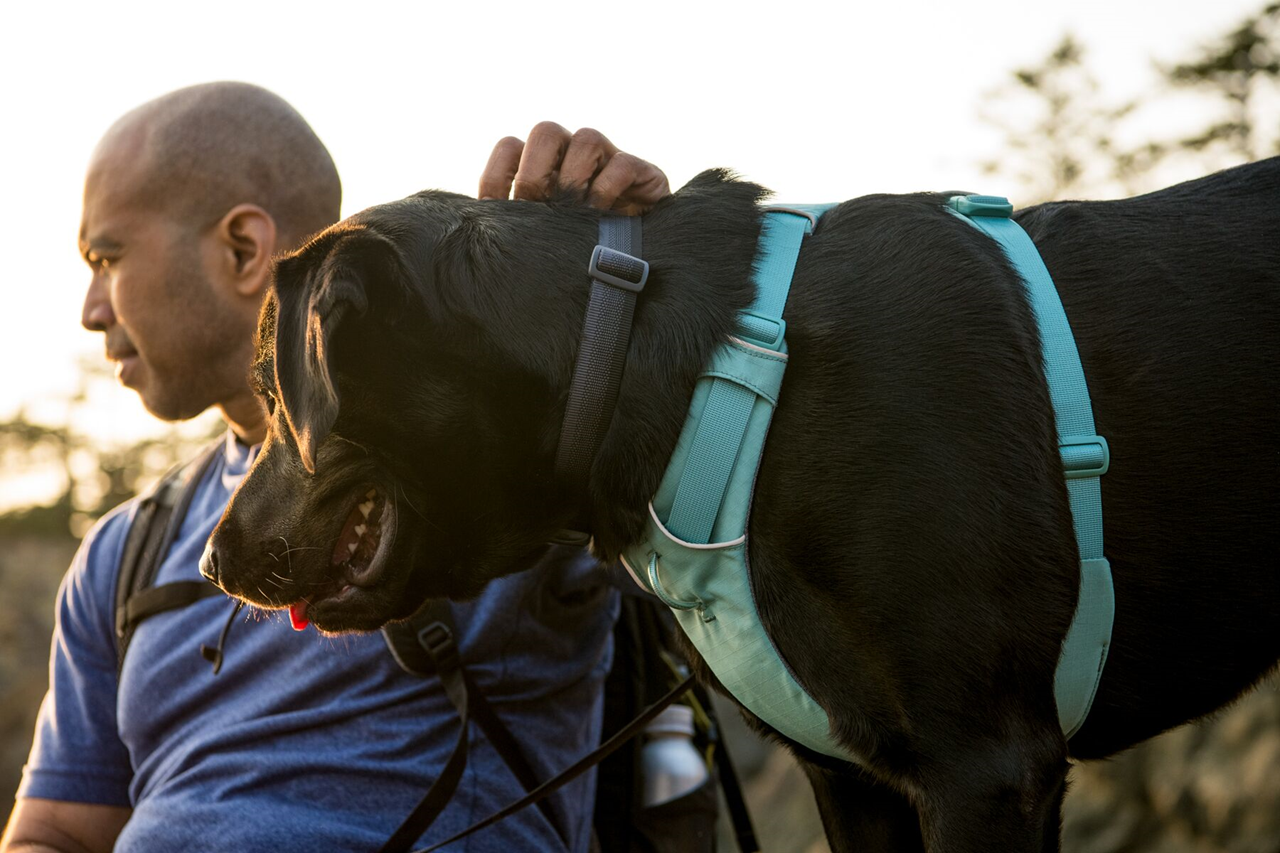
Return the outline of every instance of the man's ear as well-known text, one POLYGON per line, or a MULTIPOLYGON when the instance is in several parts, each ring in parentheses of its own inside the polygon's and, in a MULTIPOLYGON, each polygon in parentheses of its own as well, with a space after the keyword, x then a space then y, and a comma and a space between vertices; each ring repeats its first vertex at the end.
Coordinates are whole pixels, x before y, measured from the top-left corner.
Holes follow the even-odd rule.
POLYGON ((282 280, 290 274, 290 259, 285 259, 277 267, 277 288, 278 300, 274 352, 275 378, 281 404, 305 469, 314 474, 317 449, 328 435, 338 415, 339 406, 331 344, 336 331, 347 318, 364 314, 369 306, 363 278, 351 269, 326 263, 301 284, 282 280))
POLYGON ((245 203, 234 206, 219 221, 215 227, 223 269, 237 292, 243 296, 259 298, 270 278, 271 262, 277 239, 277 227, 271 215, 257 205, 245 203))

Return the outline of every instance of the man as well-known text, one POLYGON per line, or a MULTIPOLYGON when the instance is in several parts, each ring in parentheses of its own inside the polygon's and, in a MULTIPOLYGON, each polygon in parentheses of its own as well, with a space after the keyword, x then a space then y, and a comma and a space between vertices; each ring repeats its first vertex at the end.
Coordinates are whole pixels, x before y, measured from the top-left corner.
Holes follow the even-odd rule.
MULTIPOLYGON (((0 851, 135 851, 288 849, 377 850, 437 775, 457 734, 458 718, 436 679, 418 679, 399 670, 378 634, 324 639, 275 617, 236 622, 218 676, 198 652, 201 644, 214 645, 233 605, 211 597, 140 623, 118 676, 113 616, 115 579, 134 506, 132 501, 107 515, 85 539, 59 593, 49 692, 41 709, 33 748, 0 851)), ((274 253, 294 248, 338 217, 341 188, 333 162, 304 119, 278 96, 246 83, 215 83, 176 91, 134 109, 108 131, 93 154, 86 179, 80 246, 92 273, 81 322, 102 334, 119 378, 160 418, 185 419, 217 405, 229 427, 224 450, 207 471, 155 581, 195 580, 205 540, 265 434, 265 417, 247 381, 256 317, 274 253)), ((533 570, 492 585, 478 600, 455 607, 462 660, 544 778, 599 741, 600 687, 610 660, 609 636, 617 605, 589 557, 569 549, 554 549, 533 570)), ((669 192, 664 175, 651 165, 619 152, 601 134, 543 123, 523 143, 510 137, 497 144, 481 181, 482 197, 542 199, 558 187, 572 189, 598 206, 638 213, 669 192)), ((469 851, 558 850, 587 850, 595 783, 588 777, 564 789, 551 803, 560 831, 537 809, 529 809, 464 843, 469 851)), ((521 794, 519 785, 488 744, 474 734, 470 762, 453 800, 422 842, 440 840, 521 794)))

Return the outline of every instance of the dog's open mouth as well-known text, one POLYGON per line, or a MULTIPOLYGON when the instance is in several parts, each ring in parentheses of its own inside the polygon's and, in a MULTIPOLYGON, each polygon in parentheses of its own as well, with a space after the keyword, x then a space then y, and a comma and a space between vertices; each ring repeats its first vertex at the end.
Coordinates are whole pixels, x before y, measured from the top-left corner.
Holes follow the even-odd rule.
POLYGON ((394 517, 389 511, 386 500, 377 489, 370 488, 350 511, 334 547, 330 564, 339 569, 332 594, 312 597, 293 603, 289 608, 291 626, 297 631, 305 630, 310 621, 307 612, 323 598, 327 602, 339 603, 353 595, 358 588, 370 586, 376 582, 386 564, 384 542, 392 537, 394 517))

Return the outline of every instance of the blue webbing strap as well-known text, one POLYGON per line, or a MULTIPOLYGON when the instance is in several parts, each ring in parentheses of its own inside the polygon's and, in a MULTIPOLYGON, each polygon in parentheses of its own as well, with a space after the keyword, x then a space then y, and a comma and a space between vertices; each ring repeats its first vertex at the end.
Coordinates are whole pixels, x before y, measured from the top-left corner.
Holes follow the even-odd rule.
POLYGON ((1002 247, 1017 272, 1024 280, 1040 333, 1045 371, 1054 411, 1060 449, 1081 563, 1081 580, 1076 613, 1064 643, 1055 679, 1055 695, 1062 729, 1068 738, 1079 730, 1089 712, 1105 664, 1114 618, 1114 594, 1109 563, 1104 556, 1100 477, 1109 467, 1109 451, 1106 441, 1096 434, 1087 384, 1068 320, 1050 275, 1031 239, 1010 217, 1013 209, 1005 198, 986 196, 956 196, 948 201, 949 209, 994 239, 1002 247))
MULTIPOLYGON (((671 532, 688 542, 702 544, 709 542, 757 395, 745 386, 722 378, 714 378, 666 524, 671 532)), ((782 317, 799 251, 805 236, 813 231, 819 215, 831 205, 766 208, 754 275, 758 293, 750 309, 739 317, 739 336, 753 344, 776 351, 784 349, 785 324, 782 317)))

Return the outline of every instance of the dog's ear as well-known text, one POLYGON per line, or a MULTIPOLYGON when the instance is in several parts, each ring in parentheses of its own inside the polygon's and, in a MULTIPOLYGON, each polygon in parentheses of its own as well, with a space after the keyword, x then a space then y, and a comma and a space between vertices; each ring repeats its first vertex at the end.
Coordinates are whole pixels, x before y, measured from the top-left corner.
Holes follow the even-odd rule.
POLYGON ((340 326, 349 318, 364 314, 367 310, 366 272, 343 262, 335 250, 319 267, 308 272, 297 268, 298 257, 286 259, 276 266, 276 285, 279 302, 274 347, 275 382, 281 406, 305 468, 314 474, 317 449, 328 435, 338 415, 339 403, 333 359, 333 339, 340 326))

